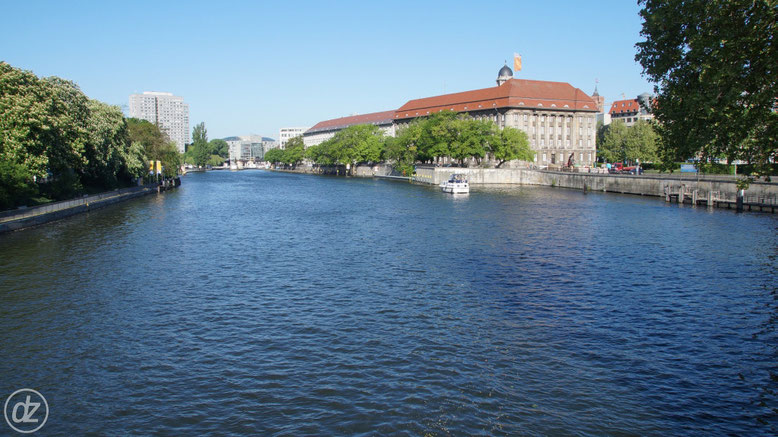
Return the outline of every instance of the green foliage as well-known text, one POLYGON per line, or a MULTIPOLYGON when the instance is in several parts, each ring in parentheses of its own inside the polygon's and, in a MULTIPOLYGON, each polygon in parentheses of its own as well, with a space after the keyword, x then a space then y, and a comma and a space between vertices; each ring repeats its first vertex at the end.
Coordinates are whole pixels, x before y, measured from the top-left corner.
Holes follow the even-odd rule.
POLYGON ((416 140, 413 139, 415 135, 414 129, 414 125, 409 126, 411 127, 400 130, 397 137, 387 137, 385 140, 385 158, 393 162, 393 167, 398 171, 405 175, 410 175, 414 173, 417 154, 416 140))
POLYGON ((148 161, 153 160, 158 160, 162 162, 163 168, 163 173, 165 177, 175 177, 182 162, 183 158, 174 142, 170 141, 168 137, 155 125, 147 121, 133 118, 127 119, 128 133, 131 144, 136 143, 143 146, 144 161, 142 174, 148 174, 148 161))
POLYGON ((383 132, 376 125, 354 125, 337 132, 332 138, 316 146, 312 146, 305 151, 304 156, 316 163, 322 165, 356 165, 362 163, 378 162, 382 159, 384 148, 384 141, 383 132))
POLYGON ((205 126, 204 121, 194 126, 193 131, 192 140, 193 138, 193 143, 208 143, 207 130, 205 126))
POLYGON ((216 154, 212 154, 214 155, 211 155, 206 165, 210 165, 216 167, 216 166, 220 166, 224 163, 225 159, 220 156, 216 154))
POLYGON ((294 167, 303 160, 305 153, 304 143, 302 137, 297 136, 286 142, 284 151, 283 149, 281 162, 290 165, 294 167))
POLYGON ((24 204, 37 193, 37 189, 30 174, 24 166, 10 161, 0 160, 0 209, 7 209, 24 204))
POLYGON ((264 160, 271 163, 282 163, 284 160, 284 155, 283 150, 276 148, 267 151, 264 155, 264 160))
POLYGON ((606 162, 627 161, 654 162, 658 160, 658 151, 659 137, 652 122, 640 120, 630 127, 621 120, 617 120, 608 125, 598 128, 598 156, 606 162))
POLYGON ((213 155, 217 155, 221 157, 225 160, 229 158, 229 145, 225 140, 221 139, 214 139, 209 142, 209 149, 213 155))
POLYGON ((174 142, 167 142, 160 151, 157 159, 161 161, 163 168, 163 173, 164 177, 169 178, 176 177, 178 170, 182 163, 183 157, 178 148, 174 142))
POLYGON ((495 128, 493 122, 469 119, 465 113, 446 124, 445 135, 450 138, 449 149, 449 156, 459 161, 460 165, 463 165, 465 159, 472 157, 480 161, 485 155, 490 143, 495 141, 494 134, 495 128))
POLYGON ((505 161, 516 160, 532 161, 534 157, 534 152, 530 149, 528 137, 525 132, 511 127, 506 127, 494 134, 490 140, 490 149, 492 154, 499 162, 497 165, 498 169, 505 161))
POLYGON ((117 186, 119 177, 128 176, 124 159, 127 155, 130 144, 126 123, 120 109, 95 100, 89 100, 87 104, 89 111, 87 130, 87 139, 84 156, 87 160, 83 173, 83 179, 86 184, 113 188, 117 186))
POLYGON ((656 84, 658 95, 653 111, 658 121, 662 142, 659 150, 667 162, 680 161, 696 156, 704 161, 710 158, 725 157, 730 160, 739 159, 758 165, 764 165, 775 160, 778 153, 778 113, 774 111, 778 89, 778 46, 774 39, 778 31, 778 7, 775 0, 639 0, 643 8, 640 13, 644 21, 641 34, 646 40, 637 44, 636 60, 641 63, 645 75, 656 84))
POLYGON ((0 204, 5 208, 25 202, 39 193, 55 199, 67 198, 85 191, 98 191, 129 183, 133 178, 144 174, 149 156, 161 150, 169 162, 177 161, 166 148, 164 138, 156 127, 146 122, 125 120, 119 108, 90 99, 72 82, 55 77, 41 79, 27 71, 16 69, 4 62, 0 62, 0 163, 0 204))
POLYGON ((198 166, 204 166, 208 164, 212 154, 212 150, 208 143, 207 132, 204 122, 202 122, 194 126, 192 136, 193 142, 186 151, 187 160, 198 166))
POLYGON ((466 158, 474 158, 479 161, 489 152, 499 161, 498 167, 507 161, 516 159, 531 160, 533 156, 526 134, 510 127, 500 130, 490 121, 472 119, 466 114, 458 114, 452 111, 443 111, 427 117, 414 120, 407 127, 400 129, 395 139, 386 142, 386 158, 395 162, 395 167, 410 172, 413 163, 417 161, 430 162, 443 157, 449 157, 458 160, 461 166, 466 158))

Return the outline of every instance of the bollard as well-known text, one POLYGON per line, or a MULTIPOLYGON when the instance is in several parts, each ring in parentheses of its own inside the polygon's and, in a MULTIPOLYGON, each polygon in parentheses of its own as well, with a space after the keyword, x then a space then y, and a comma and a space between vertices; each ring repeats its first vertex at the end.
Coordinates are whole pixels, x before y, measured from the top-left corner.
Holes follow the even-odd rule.
POLYGON ((744 189, 740 189, 742 190, 738 190, 737 194, 736 207, 736 211, 739 212, 743 212, 744 200, 744 189))

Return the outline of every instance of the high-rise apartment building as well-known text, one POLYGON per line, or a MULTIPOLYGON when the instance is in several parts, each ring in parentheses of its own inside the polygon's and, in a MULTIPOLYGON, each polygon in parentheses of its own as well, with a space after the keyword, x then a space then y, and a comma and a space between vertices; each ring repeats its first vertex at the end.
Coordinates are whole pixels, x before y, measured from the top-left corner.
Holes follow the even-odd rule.
POLYGON ((183 153, 187 144, 191 143, 189 127, 189 105, 183 101, 183 97, 175 96, 171 93, 161 92, 144 92, 140 94, 131 94, 129 100, 129 107, 130 117, 143 119, 155 124, 177 145, 179 151, 183 153))

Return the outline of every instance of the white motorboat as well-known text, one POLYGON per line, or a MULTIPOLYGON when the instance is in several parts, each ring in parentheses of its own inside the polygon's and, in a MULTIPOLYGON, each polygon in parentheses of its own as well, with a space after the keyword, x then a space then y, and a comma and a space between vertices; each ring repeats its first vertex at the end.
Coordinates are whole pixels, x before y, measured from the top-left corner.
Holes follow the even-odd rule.
POLYGON ((454 194, 465 194, 469 193, 469 184, 465 174, 452 174, 449 179, 449 180, 441 184, 441 188, 443 192, 454 194))

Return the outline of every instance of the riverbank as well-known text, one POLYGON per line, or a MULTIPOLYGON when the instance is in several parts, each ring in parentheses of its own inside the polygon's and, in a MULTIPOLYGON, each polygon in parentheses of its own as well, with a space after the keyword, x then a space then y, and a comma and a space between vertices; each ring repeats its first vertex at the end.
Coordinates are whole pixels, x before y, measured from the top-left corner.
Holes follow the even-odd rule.
POLYGON ((136 187, 124 188, 85 197, 52 203, 30 208, 20 208, 0 213, 0 234, 43 224, 69 217, 81 213, 86 212, 138 197, 165 191, 180 186, 180 177, 161 184, 154 183, 136 187))
MULTIPOLYGON (((473 168, 417 166, 415 175, 408 177, 393 174, 390 166, 382 164, 371 166, 357 166, 354 170, 354 177, 375 177, 407 180, 421 184, 438 185, 447 180, 452 173, 466 174, 471 185, 490 185, 503 184, 528 185, 556 187, 588 191, 595 191, 656 197, 681 203, 700 204, 725 208, 737 208, 738 198, 737 178, 723 175, 692 177, 680 174, 625 175, 601 173, 566 172, 520 168, 473 168)), ((749 187, 742 199, 743 209, 770 212, 778 212, 778 183, 774 182, 755 181, 749 187)), ((293 170, 278 170, 299 173, 341 175, 347 173, 344 167, 303 167, 293 170)))

